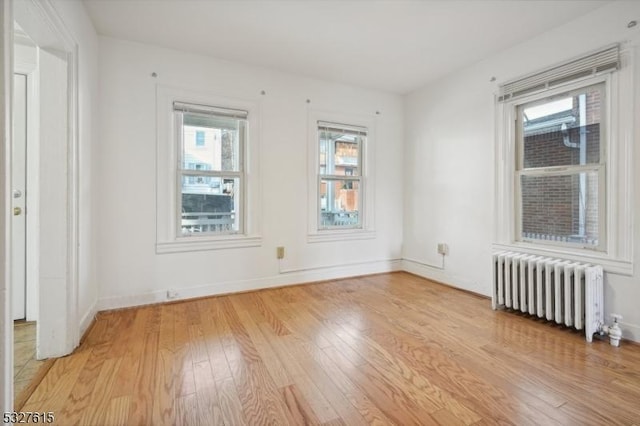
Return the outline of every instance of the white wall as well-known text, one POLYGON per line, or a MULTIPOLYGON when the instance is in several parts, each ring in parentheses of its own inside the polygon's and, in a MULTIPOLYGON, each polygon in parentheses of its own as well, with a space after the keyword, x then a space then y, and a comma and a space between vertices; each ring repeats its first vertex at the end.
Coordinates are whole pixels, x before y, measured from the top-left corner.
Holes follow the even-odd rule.
POLYGON ((101 142, 95 153, 96 180, 94 188, 96 207, 97 274, 100 291, 99 309, 104 309, 166 300, 166 289, 176 289, 179 298, 183 298, 322 279, 391 270, 399 265, 402 234, 402 188, 403 100, 398 96, 315 80, 161 48, 100 37, 100 124, 101 142), (179 253, 156 254, 156 189, 156 159, 156 84, 259 102, 261 123, 260 137, 261 225, 262 243, 261 247, 179 253), (377 137, 375 158, 376 188, 375 217, 377 234, 374 240, 321 243, 307 243, 307 213, 307 126, 308 108, 349 113, 375 115, 377 137), (276 246, 286 246, 286 256, 282 263, 282 269, 302 269, 349 264, 342 267, 311 269, 280 275, 276 255, 276 246))
MULTIPOLYGON (((436 243, 445 241, 451 247, 444 271, 405 261, 403 266, 409 271, 488 296, 491 290, 491 246, 493 241, 494 195, 494 97, 498 84, 613 43, 632 40, 635 45, 640 41, 640 27, 627 29, 628 20, 640 18, 640 3, 628 1, 613 3, 449 76, 407 96, 405 106, 405 181, 403 257, 437 264, 436 243), (489 81, 493 75, 498 79, 493 83, 489 81)), ((605 315, 615 312, 624 315, 623 328, 625 336, 640 342, 640 267, 640 226, 640 152, 636 150, 634 230, 635 273, 634 277, 605 274, 605 315)), ((635 102, 636 116, 640 106, 638 49, 636 49, 636 91, 635 102)), ((635 132, 637 142, 640 127, 636 117, 635 132)))
POLYGON ((53 5, 78 46, 78 97, 79 195, 79 215, 78 244, 79 261, 78 282, 78 306, 80 335, 86 330, 95 314, 98 292, 95 263, 94 213, 95 209, 94 166, 94 151, 98 141, 97 115, 98 97, 98 61, 99 45, 97 35, 82 3, 74 1, 54 0, 53 5))

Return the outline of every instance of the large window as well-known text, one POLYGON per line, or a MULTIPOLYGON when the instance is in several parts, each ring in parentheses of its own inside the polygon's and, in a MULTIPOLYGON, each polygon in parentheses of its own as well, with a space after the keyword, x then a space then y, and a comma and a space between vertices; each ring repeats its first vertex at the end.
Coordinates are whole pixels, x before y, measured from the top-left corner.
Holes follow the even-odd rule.
POLYGON ((179 185, 178 222, 178 235, 188 236, 206 234, 225 234, 242 232, 244 171, 243 158, 246 136, 247 112, 210 106, 174 102, 173 106, 177 131, 177 145, 179 150, 177 172, 177 181, 179 185))
POLYGON ((319 121, 318 126, 318 147, 319 151, 318 182, 319 229, 352 228, 361 228, 362 195, 361 190, 363 185, 362 166, 362 147, 366 141, 367 133, 366 128, 319 121))
POLYGON ((540 241, 554 245, 573 245, 583 248, 604 249, 606 240, 605 213, 606 188, 605 184, 606 154, 602 140, 606 114, 605 107, 605 85, 601 84, 581 88, 549 97, 545 96, 517 105, 516 135, 518 144, 516 168, 517 238, 522 241, 540 241))
POLYGON ((260 246, 262 242, 260 231, 261 206, 260 179, 260 109, 257 103, 243 99, 218 96, 204 91, 195 91, 159 85, 157 91, 156 244, 156 253, 169 253, 260 246))
POLYGON ((556 256, 579 261, 589 261, 603 265, 606 271, 625 274, 633 273, 632 238, 633 124, 635 119, 632 106, 634 73, 629 49, 613 45, 591 53, 501 84, 496 99, 496 149, 495 250, 515 250, 538 255, 556 256))

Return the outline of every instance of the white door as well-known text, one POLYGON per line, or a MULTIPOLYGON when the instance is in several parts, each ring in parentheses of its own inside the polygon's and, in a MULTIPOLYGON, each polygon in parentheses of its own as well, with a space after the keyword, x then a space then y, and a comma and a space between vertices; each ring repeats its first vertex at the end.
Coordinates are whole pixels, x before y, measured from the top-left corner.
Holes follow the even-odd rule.
POLYGON ((12 257, 12 303, 13 319, 24 319, 26 315, 26 178, 27 105, 27 76, 20 74, 14 74, 13 125, 12 179, 13 183, 12 194, 12 207, 13 211, 12 230, 12 245, 11 249, 12 257))

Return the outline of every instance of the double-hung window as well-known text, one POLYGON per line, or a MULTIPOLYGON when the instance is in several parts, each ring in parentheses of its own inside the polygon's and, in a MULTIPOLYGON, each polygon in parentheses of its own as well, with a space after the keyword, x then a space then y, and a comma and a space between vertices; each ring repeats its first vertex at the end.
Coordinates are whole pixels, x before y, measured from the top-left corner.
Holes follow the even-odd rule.
POLYGON ((367 129, 363 127, 353 126, 322 121, 318 121, 318 157, 317 171, 318 195, 317 201, 318 209, 318 229, 337 229, 362 228, 363 190, 364 185, 363 168, 363 148, 367 139, 367 129))
POLYGON ((606 92, 604 82, 544 97, 517 105, 516 127, 517 147, 516 151, 517 157, 515 179, 516 191, 517 233, 516 238, 522 241, 541 242, 553 245, 570 245, 599 250, 604 250, 606 238, 605 211, 606 189, 605 183, 606 155, 603 130, 606 126, 606 92))
POLYGON ((496 221, 494 249, 518 249, 532 254, 553 255, 560 253, 563 257, 583 261, 588 258, 605 266, 606 270, 628 274, 632 269, 631 211, 633 164, 631 129, 634 119, 630 106, 633 102, 632 90, 633 68, 626 49, 614 45, 555 66, 503 84, 499 88, 496 107, 497 116, 496 167, 496 221))
POLYGON ((202 90, 197 91, 159 85, 157 89, 156 246, 157 253, 168 253, 254 247, 262 245, 260 230, 261 206, 260 181, 260 109, 258 104, 249 100, 219 96, 202 90))
POLYGON ((245 172, 244 167, 244 156, 247 134, 247 111, 179 102, 174 102, 173 107, 178 151, 176 172, 177 192, 177 207, 178 211, 176 224, 178 236, 190 236, 243 233, 245 172))

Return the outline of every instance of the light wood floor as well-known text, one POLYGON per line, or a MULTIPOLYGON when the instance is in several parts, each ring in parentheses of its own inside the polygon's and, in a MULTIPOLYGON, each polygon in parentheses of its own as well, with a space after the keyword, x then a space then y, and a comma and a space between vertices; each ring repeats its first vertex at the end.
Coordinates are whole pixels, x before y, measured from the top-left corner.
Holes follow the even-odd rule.
POLYGON ((51 366, 53 362, 52 360, 36 360, 36 322, 32 321, 16 320, 14 323, 14 405, 18 410, 24 404, 28 397, 33 391, 35 386, 51 366))
POLYGON ((588 345, 579 333, 511 313, 491 311, 489 300, 402 273, 394 273, 102 313, 79 349, 73 355, 58 359, 27 402, 22 411, 54 411, 57 425, 142 425, 181 424, 185 425, 384 424, 407 424, 624 425, 640 424, 640 345, 625 343, 618 349, 601 340, 588 345))
POLYGON ((36 322, 14 321, 14 393, 17 395, 28 386, 35 372, 39 367, 36 358, 36 322))

